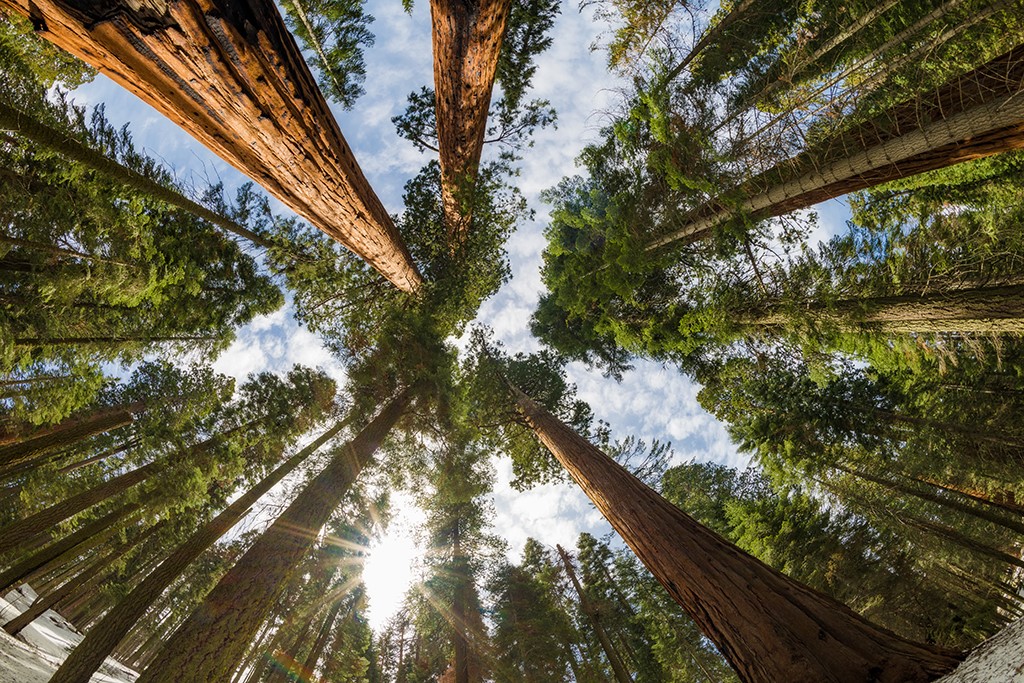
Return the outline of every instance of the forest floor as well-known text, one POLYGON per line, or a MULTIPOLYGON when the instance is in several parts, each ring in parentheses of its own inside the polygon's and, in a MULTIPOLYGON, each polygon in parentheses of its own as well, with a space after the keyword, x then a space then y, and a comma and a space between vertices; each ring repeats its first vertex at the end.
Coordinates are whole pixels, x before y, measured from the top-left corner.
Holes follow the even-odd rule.
MULTIPOLYGON (((20 638, 13 638, 0 629, 0 683, 46 683, 66 655, 83 637, 70 623, 53 611, 48 611, 23 631, 20 638)), ((1024 683, 1024 619, 1020 619, 977 647, 957 670, 935 683, 1024 683)), ((0 600, 0 619, 5 622, 26 608, 36 595, 26 584, 17 591, 13 591, 0 600)), ((133 683, 138 677, 137 673, 108 658, 100 672, 93 677, 92 683, 133 683)))
MULTIPOLYGON (((46 683, 73 647, 84 638, 66 619, 49 610, 23 630, 17 639, 0 630, 0 683, 46 683)), ((0 620, 5 623, 28 607, 36 595, 29 586, 23 585, 20 589, 10 592, 0 600, 0 620)), ((137 673, 108 658, 99 672, 93 676, 92 683, 132 683, 138 677, 137 673)))

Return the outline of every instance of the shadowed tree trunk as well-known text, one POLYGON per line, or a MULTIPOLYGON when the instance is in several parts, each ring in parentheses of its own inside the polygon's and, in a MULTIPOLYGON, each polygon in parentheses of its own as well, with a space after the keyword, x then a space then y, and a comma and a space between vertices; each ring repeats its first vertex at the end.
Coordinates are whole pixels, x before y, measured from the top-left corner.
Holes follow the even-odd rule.
MULTIPOLYGON (((19 547, 28 542, 38 533, 48 529, 68 518, 127 490, 172 466, 176 462, 165 457, 105 481, 87 490, 58 502, 23 519, 15 521, 0 529, 0 555, 19 547)), ((191 459, 214 448, 225 436, 256 424, 255 420, 246 425, 232 428, 219 435, 208 438, 181 455, 183 461, 191 459)))
POLYGON ((324 526, 350 487, 409 404, 410 394, 406 389, 398 395, 350 442, 338 450, 326 468, 310 482, 282 514, 223 578, 168 642, 142 674, 137 683, 176 683, 183 680, 198 681, 227 681, 292 573, 309 551, 324 526))
POLYGON ((316 640, 313 644, 304 662, 303 669, 312 679, 312 675, 327 646, 331 631, 343 606, 343 603, 339 598, 328 612, 322 624, 316 640))
POLYGON ((38 596, 26 611, 4 624, 3 628, 9 635, 16 635, 46 611, 68 596, 88 585, 100 572, 109 567, 111 563, 123 556, 143 542, 166 524, 164 520, 141 533, 134 539, 115 548, 94 562, 91 566, 67 581, 59 587, 38 596))
POLYGON ((438 142, 442 183, 442 200, 451 248, 455 250, 464 239, 470 225, 473 188, 481 155, 494 80, 511 0, 431 0, 432 36, 438 142))
POLYGON ((109 527, 133 514, 142 507, 139 503, 131 503, 117 508, 105 515, 83 526, 76 531, 11 565, 0 576, 0 595, 6 594, 7 591, 25 581, 27 576, 61 555, 100 533, 109 527))
POLYGON ((862 470, 849 468, 839 463, 831 463, 830 467, 853 476, 867 480, 885 488, 928 501, 938 505, 946 507, 1008 529, 1024 536, 1024 524, 1017 518, 1010 518, 952 499, 941 496, 926 487, 922 488, 910 485, 906 483, 885 478, 862 470))
POLYGON ((569 578, 579 599, 581 608, 590 621, 595 634, 611 665, 617 683, 632 683, 632 679, 617 651, 608 636, 601 623, 599 614, 584 592, 583 588, 578 579, 570 558, 566 551, 558 544, 557 549, 569 578))
POLYGON ((183 543, 135 588, 117 604, 71 653, 51 679, 51 683, 87 683, 120 641, 171 583, 180 576, 191 563, 237 523, 259 499, 347 425, 348 420, 342 420, 278 467, 255 486, 240 497, 183 543))
POLYGON ((130 424, 133 420, 133 414, 144 411, 148 406, 145 402, 140 401, 126 405, 94 410, 84 415, 71 416, 52 426, 33 429, 11 429, 5 437, 6 445, 0 446, 0 466, 12 467, 39 453, 55 448, 71 445, 89 437, 109 431, 130 424))
POLYGON ((902 103, 847 132, 842 133, 752 179, 685 217, 682 226, 666 235, 653 240, 645 247, 649 251, 680 240, 691 242, 710 237, 714 228, 743 213, 757 219, 774 217, 836 197, 906 177, 1003 152, 1024 148, 1024 99, 1018 95, 1024 84, 1024 46, 1015 49, 940 87, 902 103))
POLYGON ((693 520, 518 390, 514 400, 530 426, 644 564, 722 652, 744 682, 831 683, 903 683, 933 680, 958 665, 958 657, 932 646, 910 642, 876 626, 838 602, 787 577, 745 553, 693 520))
POLYGON ((0 0, 0 6, 31 18, 40 35, 91 64, 172 120, 212 151, 254 180, 299 214, 369 262, 400 289, 413 292, 422 280, 388 213, 365 178, 288 30, 271 0, 97 0, 86 3, 63 0, 0 0))

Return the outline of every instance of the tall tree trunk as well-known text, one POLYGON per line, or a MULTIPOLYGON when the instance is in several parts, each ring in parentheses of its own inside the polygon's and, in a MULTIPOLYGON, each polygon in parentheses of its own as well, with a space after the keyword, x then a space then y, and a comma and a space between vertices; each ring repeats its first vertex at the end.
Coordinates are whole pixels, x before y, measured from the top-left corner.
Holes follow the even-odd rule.
POLYGON ((516 390, 516 403, 530 426, 643 563, 726 657, 744 682, 859 683, 870 679, 880 683, 903 683, 933 680, 958 665, 957 656, 928 645, 913 643, 873 625, 842 604, 787 577, 745 553, 693 520, 526 396, 516 390))
POLYGON ((328 612, 322 623, 318 635, 304 661, 303 670, 308 676, 310 681, 313 681, 313 675, 329 641, 332 629, 343 606, 342 600, 337 600, 328 612))
POLYGON ((180 680, 211 681, 227 680, 295 568, 310 549, 320 531, 380 444, 404 412, 410 401, 410 392, 405 390, 395 397, 351 442, 340 448, 326 468, 306 486, 294 501, 221 580, 201 604, 170 639, 162 650, 142 674, 137 683, 175 683, 180 680))
POLYGON ((147 402, 139 401, 127 405, 93 410, 84 415, 74 415, 52 426, 30 430, 24 428, 7 430, 7 434, 0 438, 8 442, 0 448, 0 466, 9 467, 16 465, 39 453, 55 448, 68 446, 88 438, 132 423, 134 414, 146 410, 147 402))
POLYGON ((167 466, 164 462, 154 462, 123 474, 76 495, 72 496, 30 516, 12 523, 0 530, 0 555, 17 548, 31 539, 35 534, 50 528, 68 518, 127 490, 147 479, 167 466))
POLYGON ((577 594, 582 609, 588 618, 595 633, 608 659, 614 674, 617 683, 632 683, 632 679, 603 626, 597 610, 586 595, 578 579, 568 553, 558 544, 556 547, 568 576, 577 594))
POLYGON ((4 594, 13 587, 23 582, 29 574, 43 567, 48 563, 110 527, 116 523, 128 517, 141 508, 140 504, 133 503, 120 506, 103 516, 83 526, 74 532, 13 564, 0 574, 0 595, 4 594))
POLYGON ((369 262, 400 289, 412 292, 422 280, 388 213, 365 178, 287 28, 271 0, 144 0, 100 0, 86 4, 57 0, 0 0, 0 5, 30 18, 41 35, 86 61, 171 119, 213 152, 256 181, 293 210, 369 262))
POLYGON ((462 550, 460 532, 460 520, 458 516, 454 521, 452 551, 453 567, 453 576, 455 583, 452 608, 454 659, 454 683, 470 683, 469 646, 469 641, 468 637, 469 625, 467 617, 467 597, 469 576, 467 562, 462 550))
POLYGON ((84 586, 89 586, 93 578, 115 561, 129 552, 151 536, 166 523, 160 522, 141 533, 134 539, 115 548, 94 562, 86 569, 54 590, 39 595, 25 612, 4 624, 3 628, 9 635, 17 635, 21 630, 59 602, 84 586))
MULTIPOLYGON (((205 207, 186 197, 178 191, 123 165, 115 160, 81 142, 65 132, 55 129, 28 113, 0 101, 0 126, 15 131, 36 143, 47 147, 72 160, 77 161, 115 181, 137 190, 141 193, 197 216, 229 232, 265 248, 272 248, 276 245, 234 221, 205 207)), ((32 248, 46 248, 58 254, 90 259, 96 259, 96 257, 78 252, 72 252, 43 244, 32 248)), ((133 264, 114 262, 128 266, 133 264)), ((0 241, 12 241, 7 238, 0 241)))
POLYGON ((746 15, 756 0, 742 0, 731 9, 715 24, 707 28, 685 58, 661 79, 663 83, 670 83, 684 71, 706 48, 719 39, 726 29, 746 15))
POLYGON ((1024 148, 1024 99, 1018 96, 1024 85, 1024 46, 1018 47, 980 67, 901 104, 763 173, 685 217, 683 226, 648 243, 648 251, 682 240, 690 242, 710 237, 714 228, 741 213, 759 219, 782 215, 836 197, 898 179, 1003 152, 1024 148))
POLYGON ((244 517, 257 501, 312 454, 346 427, 350 421, 341 420, 314 441, 283 463, 251 489, 241 496, 183 543, 135 588, 119 602, 70 654, 51 679, 51 683, 88 683, 93 674, 121 640, 169 585, 182 574, 189 565, 244 517))
POLYGON ((913 516, 896 514, 902 522, 927 534, 935 536, 975 553, 987 556, 1001 562, 1024 569, 1024 560, 1018 555, 1011 554, 998 549, 964 534, 951 527, 928 520, 913 516))
POLYGON ((963 503, 959 501, 941 496, 931 491, 881 477, 862 470, 855 470, 838 463, 830 463, 831 467, 837 470, 862 479, 872 482, 890 490, 931 502, 937 505, 966 514, 1013 531, 1024 536, 1024 523, 1016 519, 1012 519, 963 503))
POLYGON ((472 197, 486 129, 487 118, 498 60, 512 0, 430 0, 438 142, 441 171, 443 208, 451 248, 454 252, 465 238, 471 222, 472 197))
POLYGON ((954 492, 967 498, 1017 515, 1024 516, 1024 505, 1017 503, 1014 492, 1005 490, 998 490, 992 493, 965 485, 960 485, 946 481, 942 483, 933 477, 920 475, 910 478, 916 481, 928 484, 950 492, 954 492))
MULTIPOLYGON (((123 492, 165 470, 174 463, 167 457, 150 463, 101 483, 88 490, 68 498, 0 529, 0 556, 30 540, 34 535, 55 525, 77 513, 123 492)), ((246 425, 235 427, 222 433, 206 439, 183 454, 183 459, 187 460, 209 451, 227 436, 257 423, 254 419, 246 425)))
POLYGON ((988 286, 843 300, 829 303, 810 302, 804 307, 770 305, 753 315, 740 314, 738 322, 758 327, 775 327, 790 326, 804 319, 852 332, 877 331, 892 333, 942 333, 946 332, 1019 333, 1024 331, 1024 284, 988 286))

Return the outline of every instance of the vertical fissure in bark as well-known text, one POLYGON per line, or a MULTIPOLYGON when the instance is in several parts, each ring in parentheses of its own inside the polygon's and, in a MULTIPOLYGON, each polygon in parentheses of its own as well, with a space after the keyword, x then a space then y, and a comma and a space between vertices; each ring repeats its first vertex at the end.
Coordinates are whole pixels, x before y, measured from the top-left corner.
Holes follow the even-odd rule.
POLYGON ((518 390, 515 402, 534 431, 649 570, 725 656, 743 681, 812 683, 861 683, 866 680, 889 683, 933 680, 958 665, 958 656, 929 645, 911 642, 875 626, 840 603, 777 572, 697 523, 518 390))
POLYGON ((175 0, 132 0, 74 3, 63 0, 0 0, 1 7, 31 18, 44 37, 92 65, 162 113, 219 156, 257 182, 301 216, 363 258, 399 288, 412 293, 422 280, 388 213, 363 174, 286 26, 271 0, 175 0))

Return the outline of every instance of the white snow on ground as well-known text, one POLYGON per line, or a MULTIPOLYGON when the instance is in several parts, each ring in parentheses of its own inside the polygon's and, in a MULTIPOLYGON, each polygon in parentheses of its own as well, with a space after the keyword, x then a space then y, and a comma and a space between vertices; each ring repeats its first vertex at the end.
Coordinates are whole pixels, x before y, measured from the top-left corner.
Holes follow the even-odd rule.
MULTIPOLYGON (((16 639, 0 629, 0 683, 46 683, 69 652, 83 637, 69 622, 51 610, 49 610, 24 629, 16 639)), ((25 610, 37 596, 27 584, 18 589, 10 592, 0 602, 0 623, 5 623, 25 610)), ((108 657, 98 673, 93 676, 92 683, 133 683, 139 674, 108 657)))
POLYGON ((935 683, 1024 683, 1024 619, 1019 619, 974 649, 968 658, 959 666, 955 672, 941 679, 935 683))

